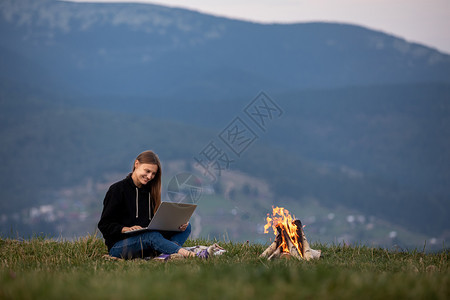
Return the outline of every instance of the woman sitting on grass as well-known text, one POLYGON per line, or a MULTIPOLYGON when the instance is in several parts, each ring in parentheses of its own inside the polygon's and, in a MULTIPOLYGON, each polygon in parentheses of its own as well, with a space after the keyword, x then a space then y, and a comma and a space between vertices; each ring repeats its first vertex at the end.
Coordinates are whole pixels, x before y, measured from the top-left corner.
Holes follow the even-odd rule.
POLYGON ((159 254, 167 255, 178 253, 184 257, 195 256, 195 254, 182 248, 191 231, 191 225, 187 223, 180 226, 180 232, 143 231, 136 233, 125 234, 126 232, 147 227, 161 202, 161 165, 158 157, 153 151, 146 151, 139 154, 134 163, 133 171, 124 179, 112 185, 106 194, 102 214, 98 226, 103 235, 110 256, 127 259, 136 258, 142 258, 159 254))

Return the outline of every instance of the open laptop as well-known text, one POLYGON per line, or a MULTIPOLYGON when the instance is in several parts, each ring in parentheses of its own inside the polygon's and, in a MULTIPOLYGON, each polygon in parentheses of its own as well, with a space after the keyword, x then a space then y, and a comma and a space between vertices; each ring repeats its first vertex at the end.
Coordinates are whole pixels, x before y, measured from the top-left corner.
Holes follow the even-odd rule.
POLYGON ((134 233, 148 230, 173 231, 182 231, 178 228, 182 225, 187 223, 195 210, 197 206, 196 204, 178 203, 172 202, 161 202, 161 203, 149 224, 148 227, 130 231, 124 233, 127 234, 134 233))

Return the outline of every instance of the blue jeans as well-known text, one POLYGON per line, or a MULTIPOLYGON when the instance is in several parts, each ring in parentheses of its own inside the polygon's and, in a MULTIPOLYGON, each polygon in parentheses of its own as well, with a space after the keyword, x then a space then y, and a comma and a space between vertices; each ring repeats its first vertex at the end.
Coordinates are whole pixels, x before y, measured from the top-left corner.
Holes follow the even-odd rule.
POLYGON ((178 232, 148 231, 116 242, 109 252, 111 256, 125 259, 138 258, 142 258, 156 255, 160 253, 170 254, 177 253, 189 236, 191 229, 191 225, 189 224, 185 231, 178 232))

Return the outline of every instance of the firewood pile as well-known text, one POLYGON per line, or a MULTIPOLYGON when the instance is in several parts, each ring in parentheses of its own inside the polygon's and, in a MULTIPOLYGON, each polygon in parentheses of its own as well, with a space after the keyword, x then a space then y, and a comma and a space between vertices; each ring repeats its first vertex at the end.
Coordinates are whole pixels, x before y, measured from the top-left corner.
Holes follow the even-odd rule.
POLYGON ((282 257, 285 258, 293 257, 302 260, 319 259, 322 251, 311 249, 305 235, 301 221, 297 219, 293 221, 288 211, 282 208, 278 208, 274 208, 273 217, 267 217, 268 222, 265 227, 265 232, 268 233, 267 228, 272 227, 276 236, 274 242, 259 256, 269 259, 269 260, 282 257), (278 214, 280 217, 274 217, 278 214))

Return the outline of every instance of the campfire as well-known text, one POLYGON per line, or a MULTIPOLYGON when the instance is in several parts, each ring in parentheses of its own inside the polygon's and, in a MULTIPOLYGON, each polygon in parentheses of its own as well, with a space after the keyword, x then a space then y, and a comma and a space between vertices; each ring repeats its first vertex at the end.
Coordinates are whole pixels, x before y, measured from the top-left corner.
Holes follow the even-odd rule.
POLYGON ((300 260, 305 259, 305 260, 318 259, 321 254, 320 250, 311 249, 304 233, 301 221, 290 215, 289 211, 287 209, 280 207, 273 207, 272 215, 268 214, 266 219, 267 223, 264 227, 264 233, 269 233, 269 229, 272 228, 275 235, 275 241, 259 256, 268 258, 269 260, 274 258, 285 257, 285 258, 294 257, 300 260))

